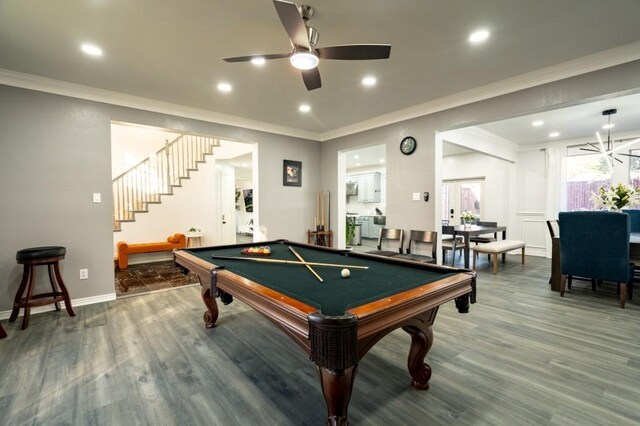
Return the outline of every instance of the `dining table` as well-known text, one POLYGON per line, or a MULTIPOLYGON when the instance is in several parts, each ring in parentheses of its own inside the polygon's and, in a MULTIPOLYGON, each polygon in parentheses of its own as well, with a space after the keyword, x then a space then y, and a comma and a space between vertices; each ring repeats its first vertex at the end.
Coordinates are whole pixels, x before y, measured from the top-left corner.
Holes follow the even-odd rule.
MULTIPOLYGON (((552 238, 552 251, 551 274, 551 278, 550 282, 552 291, 561 291, 561 277, 560 238, 559 236, 552 238)), ((632 262, 640 266, 640 242, 640 232, 631 232, 629 237, 630 251, 630 258, 632 262)))
MULTIPOLYGON (((501 231, 502 235, 502 240, 506 239, 507 226, 463 225, 458 225, 453 227, 454 234, 454 238, 458 236, 462 236, 464 240, 464 267, 469 269, 470 263, 470 237, 487 234, 496 234, 501 231)), ((502 257, 503 263, 507 255, 503 252, 502 257)))

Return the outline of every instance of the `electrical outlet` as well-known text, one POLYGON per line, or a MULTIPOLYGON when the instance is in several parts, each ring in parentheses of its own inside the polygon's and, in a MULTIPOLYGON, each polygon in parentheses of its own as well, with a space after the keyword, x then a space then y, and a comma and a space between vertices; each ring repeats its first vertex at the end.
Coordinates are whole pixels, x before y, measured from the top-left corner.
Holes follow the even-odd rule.
POLYGON ((417 192, 415 192, 411 195, 413 195, 412 198, 413 201, 420 201, 421 199, 421 194, 417 192))
POLYGON ((79 272, 79 279, 82 280, 88 279, 88 269, 80 269, 79 272))

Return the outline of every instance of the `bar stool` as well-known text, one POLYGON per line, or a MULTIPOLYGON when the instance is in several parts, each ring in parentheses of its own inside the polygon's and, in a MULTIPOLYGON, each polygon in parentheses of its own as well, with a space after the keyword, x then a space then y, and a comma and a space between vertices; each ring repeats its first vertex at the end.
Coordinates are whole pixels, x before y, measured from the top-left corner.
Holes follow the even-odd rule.
POLYGON ((68 292, 63 282, 59 269, 59 261, 65 258, 66 248, 59 246, 49 246, 47 247, 39 247, 24 249, 17 252, 16 256, 17 264, 24 264, 24 269, 22 279, 14 300, 13 308, 9 320, 11 322, 15 321, 18 316, 20 308, 24 308, 24 316, 21 329, 26 329, 28 325, 30 316, 30 308, 36 306, 41 306, 51 304, 55 304, 56 310, 60 310, 59 302, 64 301, 67 312, 71 316, 75 316, 68 292), (35 267, 41 265, 47 265, 52 291, 47 293, 33 294, 36 278, 35 267), (59 287, 61 291, 56 290, 56 282, 59 287), (26 291, 26 296, 23 296, 26 291))

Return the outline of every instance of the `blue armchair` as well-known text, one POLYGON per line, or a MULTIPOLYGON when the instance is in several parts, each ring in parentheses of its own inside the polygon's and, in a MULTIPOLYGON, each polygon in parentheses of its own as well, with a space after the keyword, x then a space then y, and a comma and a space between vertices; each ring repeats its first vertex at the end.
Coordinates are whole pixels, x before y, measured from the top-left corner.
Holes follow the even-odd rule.
POLYGON ((626 214, 602 211, 580 211, 576 212, 559 212, 560 237, 561 269, 562 277, 561 296, 564 296, 566 280, 574 276, 590 278, 595 281, 610 281, 618 283, 620 296, 620 306, 624 308, 628 292, 631 299, 633 280, 633 266, 629 260, 630 217, 626 214))

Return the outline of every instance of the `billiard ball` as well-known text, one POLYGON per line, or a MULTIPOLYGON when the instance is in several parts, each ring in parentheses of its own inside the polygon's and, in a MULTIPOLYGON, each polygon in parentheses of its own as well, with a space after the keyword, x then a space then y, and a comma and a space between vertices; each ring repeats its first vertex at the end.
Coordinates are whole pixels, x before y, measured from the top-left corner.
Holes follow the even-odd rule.
POLYGON ((350 276, 350 272, 349 269, 345 269, 347 268, 343 269, 342 268, 341 275, 344 278, 348 278, 350 276))

